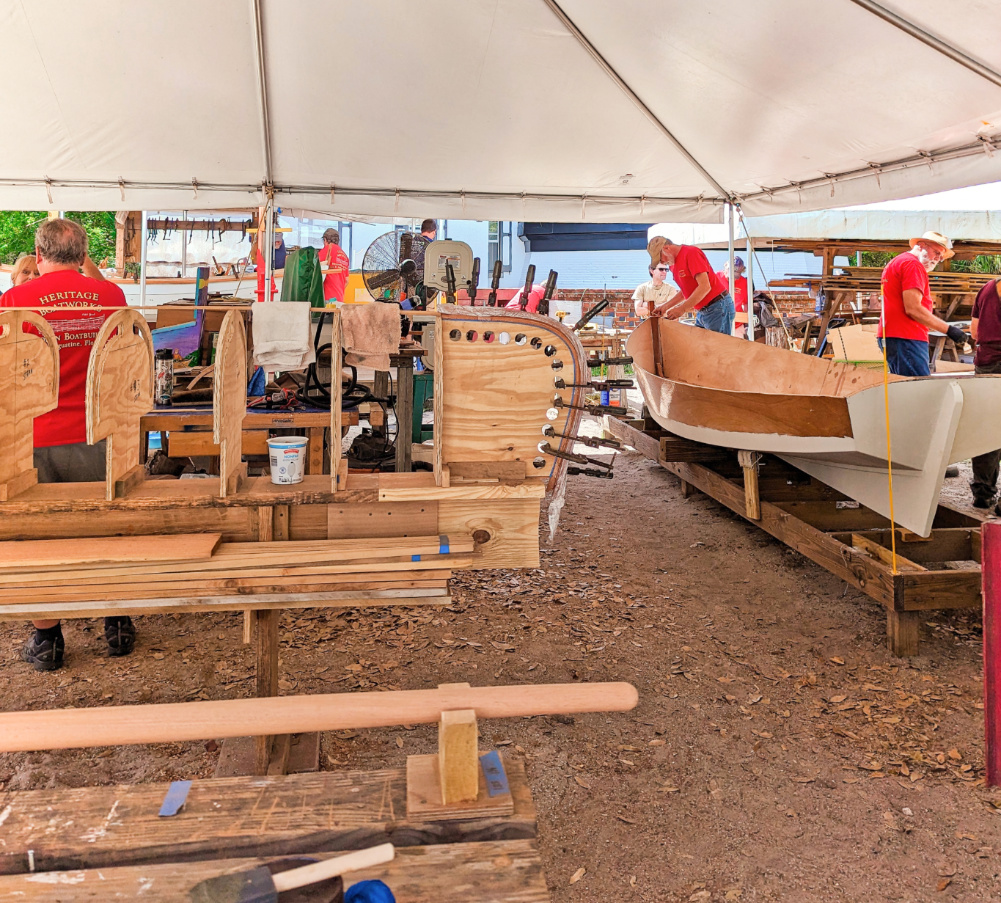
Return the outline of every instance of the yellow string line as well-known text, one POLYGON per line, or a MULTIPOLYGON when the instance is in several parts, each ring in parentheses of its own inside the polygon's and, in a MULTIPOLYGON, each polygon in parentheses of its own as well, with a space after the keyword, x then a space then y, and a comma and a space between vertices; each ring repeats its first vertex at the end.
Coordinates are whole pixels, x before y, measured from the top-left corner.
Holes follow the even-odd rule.
POLYGON ((892 481, 891 443, 890 428, 890 417, 888 389, 887 339, 884 329, 884 334, 882 338, 884 401, 887 441, 887 459, 888 479, 889 509, 891 528, 891 559, 893 576, 898 574, 897 564, 894 507, 892 481))

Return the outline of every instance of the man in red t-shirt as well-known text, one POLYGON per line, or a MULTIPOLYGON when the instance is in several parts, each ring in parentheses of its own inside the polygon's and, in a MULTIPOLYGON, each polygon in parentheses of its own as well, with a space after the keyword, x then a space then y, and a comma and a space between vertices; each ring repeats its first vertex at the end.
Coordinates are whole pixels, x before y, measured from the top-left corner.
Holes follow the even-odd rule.
POLYGON ((319 252, 319 258, 321 265, 326 264, 323 288, 325 302, 344 302, 344 295, 349 272, 349 260, 346 254, 339 245, 339 234, 336 229, 328 228, 323 234, 323 247, 319 252))
MULTIPOLYGON (((59 346, 59 400, 55 410, 34 419, 34 462, 40 482, 91 482, 105 479, 105 442, 90 447, 86 441, 85 408, 87 368, 93 341, 108 315, 105 311, 81 308, 119 308, 127 306, 122 289, 104 279, 87 254, 88 237, 82 227, 70 220, 56 219, 42 223, 35 235, 37 265, 40 276, 5 293, 0 299, 0 307, 36 308, 52 327, 59 346)), ((35 632, 22 651, 22 658, 43 672, 62 667, 64 644, 59 620, 34 621, 35 632)), ((111 656, 128 655, 134 647, 135 630, 129 617, 105 618, 105 634, 111 656)))
POLYGON ((680 245, 660 236, 656 236, 647 244, 652 264, 665 263, 669 265, 675 282, 681 290, 681 299, 662 311, 657 310, 653 313, 675 321, 690 310, 696 310, 696 326, 731 336, 735 312, 728 283, 712 269, 704 253, 696 246, 680 245))
POLYGON ((930 376, 928 336, 930 328, 944 333, 961 348, 969 339, 959 327, 949 324, 934 314, 928 275, 938 263, 953 256, 952 242, 942 234, 930 231, 910 241, 911 250, 892 259, 883 270, 881 280, 883 300, 881 317, 877 335, 885 351, 888 369, 896 375, 913 376, 930 376))

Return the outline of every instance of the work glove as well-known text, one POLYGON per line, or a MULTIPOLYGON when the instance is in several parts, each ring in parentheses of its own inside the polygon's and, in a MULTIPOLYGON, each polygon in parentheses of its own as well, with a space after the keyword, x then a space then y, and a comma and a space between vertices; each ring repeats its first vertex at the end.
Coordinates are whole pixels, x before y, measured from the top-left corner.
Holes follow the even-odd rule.
POLYGON ((954 325, 950 325, 946 332, 947 337, 951 340, 958 346, 962 348, 968 344, 972 343, 971 337, 959 327, 954 325))

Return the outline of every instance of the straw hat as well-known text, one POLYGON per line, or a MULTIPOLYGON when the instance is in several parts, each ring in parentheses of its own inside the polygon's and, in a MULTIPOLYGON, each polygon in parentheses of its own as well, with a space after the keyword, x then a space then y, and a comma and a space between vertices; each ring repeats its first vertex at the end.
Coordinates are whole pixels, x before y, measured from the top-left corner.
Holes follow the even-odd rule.
POLYGON ((954 256, 954 251, 952 246, 952 242, 949 238, 938 232, 932 231, 928 231, 918 238, 913 238, 908 241, 911 249, 920 241, 926 241, 938 245, 944 249, 944 254, 943 259, 948 259, 954 256))
POLYGON ((651 258, 651 265, 657 266, 661 261, 661 253, 664 246, 667 242, 666 238, 662 236, 654 236, 649 242, 647 248, 651 258))

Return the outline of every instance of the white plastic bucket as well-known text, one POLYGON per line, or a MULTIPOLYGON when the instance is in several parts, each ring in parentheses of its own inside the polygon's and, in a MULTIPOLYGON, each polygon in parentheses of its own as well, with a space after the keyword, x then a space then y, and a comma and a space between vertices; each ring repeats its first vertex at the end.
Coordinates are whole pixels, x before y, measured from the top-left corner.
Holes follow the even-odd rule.
POLYGON ((305 469, 307 456, 308 438, 304 436, 282 436, 268 439, 271 480, 273 484, 287 484, 298 483, 302 481, 305 469))

